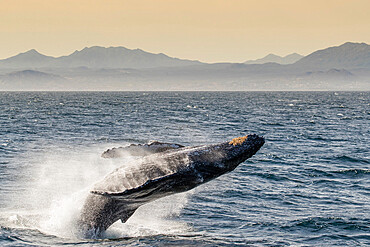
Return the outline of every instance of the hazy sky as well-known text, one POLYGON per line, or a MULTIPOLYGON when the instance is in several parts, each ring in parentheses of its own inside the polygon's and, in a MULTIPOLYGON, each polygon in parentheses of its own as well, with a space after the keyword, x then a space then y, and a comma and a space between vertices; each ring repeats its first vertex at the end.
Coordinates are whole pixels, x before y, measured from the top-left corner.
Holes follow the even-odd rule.
POLYGON ((34 48, 44 54, 54 56, 67 55, 88 46, 124 46, 131 49, 137 48, 156 53, 162 52, 168 55, 181 58, 196 59, 207 62, 229 61, 238 62, 261 57, 271 53, 282 55, 297 52, 306 55, 313 51, 349 41, 370 43, 370 0, 0 0, 0 59, 34 48))

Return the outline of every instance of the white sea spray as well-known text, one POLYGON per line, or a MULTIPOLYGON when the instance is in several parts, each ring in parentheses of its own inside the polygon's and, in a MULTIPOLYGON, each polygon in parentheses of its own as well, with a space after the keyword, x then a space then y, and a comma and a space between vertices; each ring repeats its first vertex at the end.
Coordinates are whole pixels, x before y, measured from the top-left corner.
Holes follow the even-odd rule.
MULTIPOLYGON (((13 200, 9 201, 9 211, 2 212, 0 217, 1 225, 25 229, 35 229, 47 234, 54 235, 60 237, 77 238, 75 224, 85 200, 90 190, 109 173, 122 166, 129 170, 134 168, 137 157, 126 156, 118 159, 105 159, 99 156, 107 146, 118 146, 114 143, 88 147, 62 147, 45 148, 39 152, 27 154, 19 159, 19 163, 23 159, 28 159, 29 165, 23 172, 31 179, 24 181, 18 181, 19 185, 23 184, 24 190, 14 195, 13 200)), ((144 235, 171 234, 187 231, 189 227, 185 223, 169 219, 175 216, 179 215, 182 209, 186 205, 189 192, 161 199, 143 206, 124 224, 118 222, 108 229, 105 238, 134 237, 144 235)))

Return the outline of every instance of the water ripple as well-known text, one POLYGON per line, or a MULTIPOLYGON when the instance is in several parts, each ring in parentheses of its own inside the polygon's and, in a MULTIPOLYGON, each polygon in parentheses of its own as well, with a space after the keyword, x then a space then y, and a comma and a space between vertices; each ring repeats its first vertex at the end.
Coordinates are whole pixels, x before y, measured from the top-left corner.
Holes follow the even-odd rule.
POLYGON ((369 177, 370 151, 369 92, 145 92, 0 92, 0 99, 0 209, 0 246, 51 246, 55 245, 76 246, 168 246, 365 246, 370 245, 370 188, 369 177), (177 197, 152 204, 130 223, 111 230, 109 239, 95 240, 84 240, 71 237, 68 227, 60 227, 70 212, 61 210, 57 205, 78 205, 80 196, 71 192, 91 179, 95 181, 117 165, 114 161, 102 161, 99 154, 108 148, 153 140, 172 142, 187 145, 200 145, 220 142, 249 133, 257 133, 265 137, 266 143, 254 157, 241 165, 233 172, 201 186, 188 196, 186 203, 177 197), (47 226, 42 227, 46 215, 54 215, 47 226), (19 215, 29 221, 14 221, 14 215, 19 215), (51 210, 54 214, 44 213, 51 210), (67 237, 60 232, 68 233, 67 237))

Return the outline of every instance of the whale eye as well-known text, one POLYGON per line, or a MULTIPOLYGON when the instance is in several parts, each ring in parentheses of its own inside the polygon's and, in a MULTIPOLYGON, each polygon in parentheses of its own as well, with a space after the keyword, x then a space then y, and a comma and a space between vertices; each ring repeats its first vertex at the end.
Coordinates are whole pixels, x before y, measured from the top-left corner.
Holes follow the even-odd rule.
POLYGON ((232 139, 229 143, 229 144, 234 146, 239 145, 240 145, 246 141, 248 137, 248 135, 247 135, 243 137, 239 137, 232 139))

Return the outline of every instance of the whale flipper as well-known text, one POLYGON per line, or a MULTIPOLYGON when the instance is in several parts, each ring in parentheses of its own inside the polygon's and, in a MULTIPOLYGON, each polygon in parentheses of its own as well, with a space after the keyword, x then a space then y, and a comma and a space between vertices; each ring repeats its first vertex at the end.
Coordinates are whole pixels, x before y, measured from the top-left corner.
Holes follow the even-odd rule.
POLYGON ((126 155, 137 156, 145 156, 151 154, 162 152, 169 150, 181 148, 185 147, 184 146, 179 144, 171 143, 164 143, 156 141, 153 141, 146 144, 132 144, 128 146, 109 149, 103 152, 101 156, 101 157, 106 158, 118 158, 122 157, 126 155))
POLYGON ((158 179, 149 180, 142 185, 134 188, 118 192, 114 192, 97 190, 90 191, 91 194, 99 195, 119 201, 124 201, 127 205, 134 201, 136 205, 139 201, 142 205, 143 204, 153 200, 157 199, 155 195, 158 194, 158 198, 164 197, 164 194, 172 194, 186 191, 194 187, 196 187, 199 182, 199 174, 189 170, 188 172, 177 173, 158 178, 158 179))
POLYGON ((137 208, 133 209, 128 211, 127 210, 125 214, 122 214, 121 218, 120 219, 122 223, 125 223, 135 212, 137 208))

